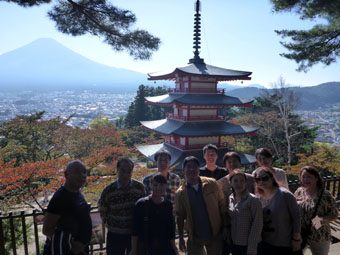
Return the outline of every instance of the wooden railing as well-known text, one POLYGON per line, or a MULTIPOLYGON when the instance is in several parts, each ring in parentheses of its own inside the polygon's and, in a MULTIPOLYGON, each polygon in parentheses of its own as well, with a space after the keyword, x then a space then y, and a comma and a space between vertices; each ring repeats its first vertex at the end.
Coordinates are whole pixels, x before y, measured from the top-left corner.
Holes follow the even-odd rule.
MULTIPOLYGON (((45 239, 41 237, 41 232, 40 232, 43 216, 43 212, 35 210, 31 213, 26 213, 23 211, 16 213, 10 212, 6 215, 0 215, 0 255, 5 255, 5 246, 10 244, 11 248, 10 253, 14 255, 21 254, 29 255, 30 254, 42 254, 42 245, 45 241, 45 239), (15 236, 15 231, 22 231, 22 240, 23 244, 19 247, 15 236), (10 240, 5 239, 4 226, 6 220, 9 225, 9 236, 10 240), (19 229, 15 229, 15 224, 20 224, 19 229), (33 237, 34 241, 30 243, 29 240, 33 237), (15 219, 19 219, 19 221, 15 223, 15 219), (28 225, 30 229, 26 229, 28 225), (30 237, 27 235, 33 235, 30 237)), ((338 176, 328 177, 324 177, 325 188, 330 191, 337 201, 340 210, 340 175, 338 176)), ((104 238, 99 242, 93 242, 90 246, 90 254, 101 251, 105 252, 105 228, 102 224, 101 234, 104 238)), ((300 185, 298 181, 289 182, 289 188, 293 193, 300 185)), ((91 209, 91 213, 96 213, 97 208, 93 207, 91 209)))

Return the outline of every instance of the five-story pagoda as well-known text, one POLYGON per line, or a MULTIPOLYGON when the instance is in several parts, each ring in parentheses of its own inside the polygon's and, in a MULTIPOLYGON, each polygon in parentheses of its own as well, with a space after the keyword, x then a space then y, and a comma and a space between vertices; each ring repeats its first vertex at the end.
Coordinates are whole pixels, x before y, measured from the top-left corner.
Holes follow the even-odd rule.
MULTIPOLYGON (((145 127, 161 134, 164 136, 164 142, 160 144, 139 146, 136 147, 140 152, 152 160, 154 160, 154 155, 159 149, 164 148, 171 152, 172 157, 171 166, 176 165, 176 168, 181 168, 181 164, 185 157, 192 155, 198 157, 201 162, 201 166, 205 164, 202 153, 203 146, 209 143, 215 144, 218 148, 219 161, 216 163, 221 165, 222 156, 228 151, 228 145, 222 142, 221 137, 226 136, 247 136, 256 135, 257 128, 237 125, 226 122, 224 116, 219 115, 219 109, 225 107, 252 107, 252 101, 228 96, 224 94, 224 90, 217 88, 218 82, 224 81, 245 80, 250 80, 251 72, 241 71, 226 69, 205 64, 204 60, 199 56, 200 40, 200 2, 197 0, 194 27, 194 57, 190 59, 188 65, 176 68, 172 72, 160 73, 153 73, 149 74, 149 80, 174 80, 176 85, 174 89, 169 89, 169 94, 146 98, 146 103, 161 106, 172 106, 174 112, 167 115, 166 119, 151 121, 141 121, 141 124, 145 127)), ((254 163, 256 159, 252 156, 238 152, 241 157, 241 164, 247 164, 254 163)))

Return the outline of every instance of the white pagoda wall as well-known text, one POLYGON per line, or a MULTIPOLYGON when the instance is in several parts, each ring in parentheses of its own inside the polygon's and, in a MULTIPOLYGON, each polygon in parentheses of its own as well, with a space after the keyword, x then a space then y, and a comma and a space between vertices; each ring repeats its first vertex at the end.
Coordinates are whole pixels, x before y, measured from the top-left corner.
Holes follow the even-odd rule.
POLYGON ((196 77, 195 77, 191 77, 191 88, 194 89, 206 88, 207 89, 215 89, 217 83, 215 78, 196 77))
MULTIPOLYGON (((201 77, 197 77, 193 76, 192 78, 191 76, 191 81, 199 81, 212 82, 216 84, 216 78, 211 78, 201 77)), ((183 79, 183 80, 187 80, 185 76, 183 79)))
POLYGON ((190 110, 190 116, 216 116, 217 112, 217 110, 215 109, 200 109, 198 110, 190 110))
POLYGON ((204 144, 212 143, 217 144, 218 142, 218 137, 190 137, 188 140, 189 145, 193 145, 204 144))
POLYGON ((215 89, 216 87, 216 83, 212 83, 200 82, 191 82, 191 88, 193 89, 204 88, 211 89, 215 89))

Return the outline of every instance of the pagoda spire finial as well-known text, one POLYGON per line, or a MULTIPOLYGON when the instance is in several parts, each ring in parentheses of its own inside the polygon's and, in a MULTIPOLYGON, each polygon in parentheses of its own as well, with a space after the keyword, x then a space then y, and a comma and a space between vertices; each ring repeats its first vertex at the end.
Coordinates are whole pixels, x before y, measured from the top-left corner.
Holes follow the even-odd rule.
POLYGON ((204 63, 204 59, 200 58, 199 56, 199 52, 201 41, 201 28, 201 13, 200 15, 201 4, 199 0, 197 0, 195 4, 195 8, 194 29, 194 38, 193 48, 195 49, 194 54, 194 58, 190 59, 189 62, 190 63, 204 63))

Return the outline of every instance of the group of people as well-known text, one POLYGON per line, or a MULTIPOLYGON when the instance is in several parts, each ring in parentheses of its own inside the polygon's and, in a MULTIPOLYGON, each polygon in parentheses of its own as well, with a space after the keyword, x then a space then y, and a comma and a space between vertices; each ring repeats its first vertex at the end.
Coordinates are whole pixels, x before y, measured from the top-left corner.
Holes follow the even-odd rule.
MULTIPOLYGON (((335 200, 329 191, 325 190, 318 170, 311 166, 302 167, 300 174, 301 187, 293 194, 289 191, 287 178, 284 170, 272 166, 272 154, 267 148, 256 149, 255 156, 259 167, 250 174, 241 170, 241 157, 235 152, 227 152, 223 158, 223 167, 217 166, 218 152, 216 145, 208 144, 202 149, 206 165, 200 169, 200 160, 193 156, 185 157, 182 166, 184 180, 170 171, 171 153, 163 149, 157 152, 154 156, 158 171, 145 177, 143 183, 131 178, 134 164, 130 159, 124 158, 117 162, 117 172, 118 178, 102 191, 98 204, 100 215, 107 229, 106 250, 108 255, 116 254, 149 255, 178 255, 178 249, 190 255, 224 255, 228 254, 239 255, 260 254, 258 255, 302 254, 306 242, 313 255, 328 254, 331 240, 331 233, 329 223, 338 218, 338 211, 335 200), (175 243, 176 230, 175 221, 178 229, 178 248, 175 243)), ((72 161, 66 168, 65 174, 66 180, 64 185, 55 193, 48 206, 44 221, 43 232, 47 237, 44 254, 87 254, 91 235, 91 221, 89 215, 89 210, 80 190, 86 179, 86 167, 79 161, 72 161)))

